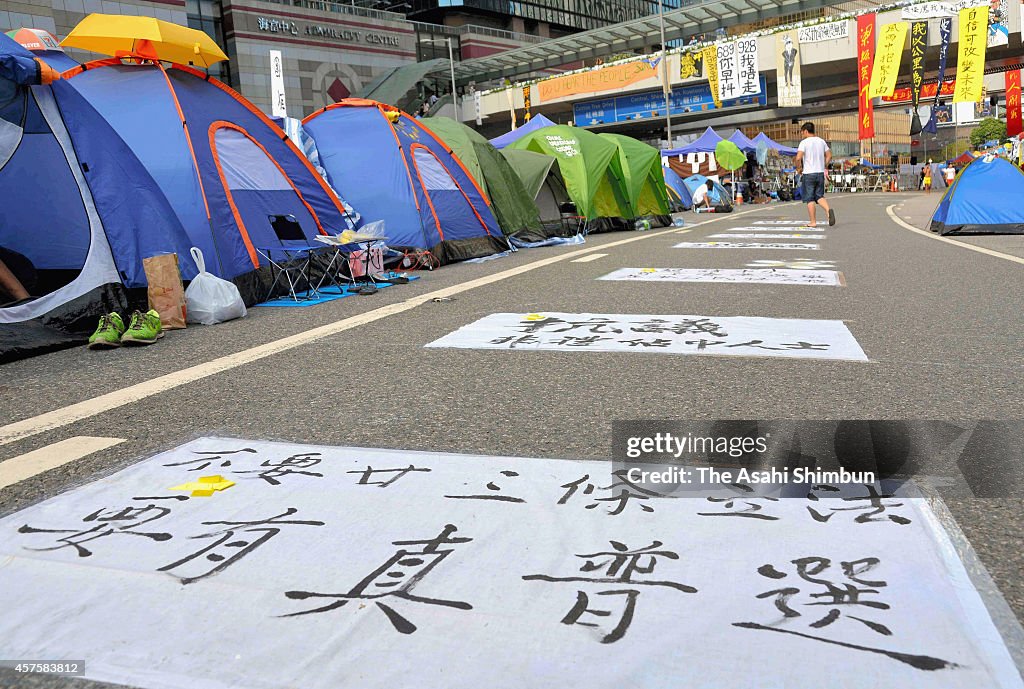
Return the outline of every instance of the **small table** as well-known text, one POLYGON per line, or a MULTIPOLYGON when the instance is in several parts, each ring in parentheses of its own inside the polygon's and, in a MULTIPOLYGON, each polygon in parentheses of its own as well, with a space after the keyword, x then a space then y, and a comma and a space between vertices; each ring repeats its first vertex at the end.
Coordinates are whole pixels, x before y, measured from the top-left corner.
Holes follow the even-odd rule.
MULTIPOLYGON (((296 302, 319 297, 319 289, 323 282, 323 278, 314 286, 310 272, 316 256, 331 247, 327 245, 296 244, 256 247, 257 253, 270 264, 273 281, 265 299, 272 299, 277 285, 283 277, 287 282, 291 298, 296 302), (300 297, 296 289, 304 281, 307 287, 306 295, 300 297)), ((336 256, 332 256, 329 266, 333 264, 336 256)))

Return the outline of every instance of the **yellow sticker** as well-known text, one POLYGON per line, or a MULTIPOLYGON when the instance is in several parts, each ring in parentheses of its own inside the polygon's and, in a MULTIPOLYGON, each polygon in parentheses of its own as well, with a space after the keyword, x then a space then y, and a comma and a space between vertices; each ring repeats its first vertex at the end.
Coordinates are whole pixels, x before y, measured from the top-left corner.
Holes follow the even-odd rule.
POLYGON ((652 273, 656 272, 656 269, 652 268, 645 268, 640 270, 643 273, 652 273))
POLYGON ((235 482, 218 475, 199 477, 198 481, 187 483, 169 488, 169 490, 180 490, 191 491, 191 497, 211 497, 215 492, 225 490, 235 485, 235 482))
POLYGON ((546 317, 538 313, 533 313, 525 316, 525 320, 530 321, 537 321, 542 320, 546 317))

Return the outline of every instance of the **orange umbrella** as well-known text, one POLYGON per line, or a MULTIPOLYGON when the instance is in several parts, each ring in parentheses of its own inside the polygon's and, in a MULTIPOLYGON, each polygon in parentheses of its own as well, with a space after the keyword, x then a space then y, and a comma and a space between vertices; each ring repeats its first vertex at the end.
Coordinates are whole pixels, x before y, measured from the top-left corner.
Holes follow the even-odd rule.
POLYGON ((95 14, 90 14, 77 25, 60 44, 118 57, 132 56, 181 64, 207 67, 228 58, 217 44, 204 32, 150 17, 95 14))

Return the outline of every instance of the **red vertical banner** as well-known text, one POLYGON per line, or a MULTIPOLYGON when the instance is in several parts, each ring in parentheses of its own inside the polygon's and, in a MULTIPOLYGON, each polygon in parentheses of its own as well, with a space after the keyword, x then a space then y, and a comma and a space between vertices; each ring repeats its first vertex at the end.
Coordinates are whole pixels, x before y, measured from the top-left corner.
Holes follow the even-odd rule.
POLYGON ((859 140, 874 138, 874 128, 873 107, 869 92, 875 49, 875 13, 869 13, 857 17, 857 45, 858 88, 859 140))
POLYGON ((1020 134, 1024 131, 1022 124, 1021 85, 1021 72, 1018 68, 1005 72, 1005 92, 1006 106, 1007 136, 1011 137, 1020 134))

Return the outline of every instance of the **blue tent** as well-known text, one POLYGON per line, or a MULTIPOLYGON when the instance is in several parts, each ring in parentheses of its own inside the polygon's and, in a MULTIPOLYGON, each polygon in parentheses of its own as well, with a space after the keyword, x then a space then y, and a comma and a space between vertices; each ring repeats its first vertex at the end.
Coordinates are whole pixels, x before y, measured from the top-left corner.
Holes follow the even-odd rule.
POLYGON ((685 209, 689 209, 692 205, 691 193, 684 181, 671 167, 663 166, 663 169, 666 185, 670 191, 669 196, 671 200, 676 201, 685 209))
POLYGON ((430 250, 442 263, 479 257, 507 250, 508 245, 484 194, 457 156, 421 122, 391 106, 365 99, 346 99, 313 113, 303 121, 304 128, 314 139, 331 184, 369 221, 383 220, 389 246, 430 250))
POLYGON ((732 135, 727 139, 738 147, 743 153, 751 153, 756 151, 757 143, 745 136, 741 130, 736 129, 732 135))
POLYGON ((539 129, 557 124, 541 114, 532 117, 529 122, 518 128, 490 140, 490 142, 495 148, 502 149, 517 140, 539 129))
POLYGON ((61 50, 47 50, 43 51, 34 51, 35 56, 42 60, 58 72, 64 72, 79 66, 79 62, 69 56, 61 50))
POLYGON ((770 138, 763 132, 761 132, 751 140, 756 145, 760 143, 764 143, 768 149, 775 151, 782 155, 793 157, 797 154, 798 150, 795 148, 785 146, 776 142, 770 138))
POLYGON ((959 172, 953 183, 946 191, 931 219, 930 229, 940 234, 1024 234, 1024 209, 1019 202, 1024 192, 1024 172, 1005 159, 995 156, 984 156, 975 159, 959 172))
MULTIPOLYGON (((66 81, 105 118, 157 183, 193 245, 202 249, 208 271, 223 278, 238 281, 246 301, 255 301, 261 288, 249 275, 267 262, 260 258, 260 250, 280 248, 283 242, 274 226, 283 220, 296 222, 307 244, 318 234, 338 234, 349 227, 342 204, 298 148, 262 112, 224 84, 191 67, 123 64, 116 58, 89 63, 66 75, 66 81)), ((183 280, 189 280, 198 272, 187 251, 179 256, 183 280)))
POLYGON ((714 153, 716 145, 724 139, 709 126, 701 136, 696 140, 680 148, 667 150, 662 150, 662 156, 667 156, 694 153, 714 153))
MULTIPOLYGON (((731 196, 727 190, 717 181, 711 180, 713 185, 712 189, 709 193, 710 200, 713 205, 721 204, 732 205, 731 196)), ((699 174, 694 174, 684 179, 683 181, 689 192, 691 197, 691 205, 693 194, 699 186, 705 185, 709 178, 699 174)))
POLYGON ((0 246, 27 257, 37 282, 28 290, 39 298, 0 310, 0 323, 17 323, 43 316, 69 330, 95 327, 95 318, 123 304, 123 287, 146 287, 142 258, 172 252, 187 256, 191 242, 163 193, 141 163, 102 116, 65 80, 41 86, 34 56, 5 36, 0 36, 0 152, 0 246))

